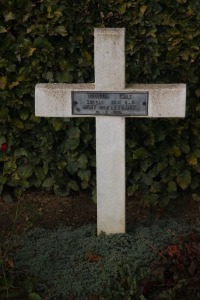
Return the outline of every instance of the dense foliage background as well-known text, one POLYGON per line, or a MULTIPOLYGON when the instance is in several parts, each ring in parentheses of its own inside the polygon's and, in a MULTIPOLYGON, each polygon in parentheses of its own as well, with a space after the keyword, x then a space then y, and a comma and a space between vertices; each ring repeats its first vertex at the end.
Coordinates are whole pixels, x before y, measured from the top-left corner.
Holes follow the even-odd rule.
POLYGON ((60 195, 66 195, 74 191, 95 187, 95 128, 94 120, 84 119, 76 119, 36 118, 34 114, 34 92, 35 84, 41 82, 94 82, 93 47, 93 33, 95 27, 126 27, 126 65, 127 82, 148 83, 187 83, 187 117, 182 120, 157 120, 131 119, 127 120, 127 191, 129 195, 139 191, 150 205, 158 202, 162 206, 166 205, 170 199, 175 198, 182 189, 193 194, 194 199, 200 200, 198 193, 200 184, 200 121, 199 117, 200 113, 200 2, 196 0, 135 0, 131 1, 113 0, 76 0, 72 1, 62 0, 1 0, 0 23, 0 144, 0 192, 7 202, 12 195, 18 196, 26 189, 34 187, 48 190, 60 195))

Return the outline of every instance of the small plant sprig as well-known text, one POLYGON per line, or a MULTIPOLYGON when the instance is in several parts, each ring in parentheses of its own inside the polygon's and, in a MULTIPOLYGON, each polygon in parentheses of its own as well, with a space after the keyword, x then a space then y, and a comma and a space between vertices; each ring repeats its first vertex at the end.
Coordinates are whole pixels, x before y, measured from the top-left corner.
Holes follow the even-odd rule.
MULTIPOLYGON (((14 262, 10 256, 10 252, 13 248, 13 237, 15 228, 19 213, 19 209, 20 199, 18 199, 14 217, 13 224, 10 234, 9 240, 0 243, 0 299, 5 300, 16 299, 23 299, 25 297, 31 300, 41 300, 41 298, 38 294, 34 292, 37 287, 37 281, 33 278, 25 278, 21 284, 19 280, 11 271, 14 266, 14 262)), ((4 156, 2 175, 1 180, 4 176, 4 167, 6 159, 6 153, 8 150, 8 143, 3 143, 0 147, 0 152, 3 152, 4 156)))

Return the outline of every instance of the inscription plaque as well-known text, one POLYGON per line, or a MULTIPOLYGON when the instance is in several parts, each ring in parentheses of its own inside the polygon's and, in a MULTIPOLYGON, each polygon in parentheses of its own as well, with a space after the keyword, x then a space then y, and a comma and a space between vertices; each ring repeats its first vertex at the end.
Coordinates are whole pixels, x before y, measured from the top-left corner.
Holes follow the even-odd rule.
POLYGON ((148 92, 114 92, 78 91, 72 91, 72 115, 97 115, 120 116, 148 116, 148 92))

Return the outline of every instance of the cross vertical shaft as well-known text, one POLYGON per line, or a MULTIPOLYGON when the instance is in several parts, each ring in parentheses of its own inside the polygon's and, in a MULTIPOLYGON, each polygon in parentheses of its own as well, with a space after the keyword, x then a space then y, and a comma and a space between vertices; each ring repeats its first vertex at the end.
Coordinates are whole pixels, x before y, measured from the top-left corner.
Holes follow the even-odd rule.
MULTIPOLYGON (((114 117, 108 118, 105 116, 98 116, 96 119, 96 136, 97 178, 97 225, 98 235, 100 232, 111 233, 125 233, 125 117, 114 117)), ((125 86, 125 29, 95 29, 95 90, 104 91, 110 90, 108 91, 124 90, 125 86)))

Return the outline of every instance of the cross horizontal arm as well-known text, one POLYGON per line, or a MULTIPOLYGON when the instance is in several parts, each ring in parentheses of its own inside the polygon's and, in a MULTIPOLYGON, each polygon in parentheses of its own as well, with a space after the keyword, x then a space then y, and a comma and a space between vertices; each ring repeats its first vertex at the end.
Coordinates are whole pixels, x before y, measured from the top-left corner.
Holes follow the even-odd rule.
MULTIPOLYGON (((186 84, 132 84, 123 89, 120 90, 121 93, 126 92, 149 92, 148 107, 148 115, 143 117, 154 118, 176 118, 185 117, 186 89, 186 84)), ((35 112, 36 116, 51 117, 76 117, 76 115, 72 115, 72 110, 71 91, 89 91, 98 92, 95 87, 95 84, 37 84, 35 92, 35 112)), ((77 115, 77 117, 94 117, 94 115, 77 115)))

